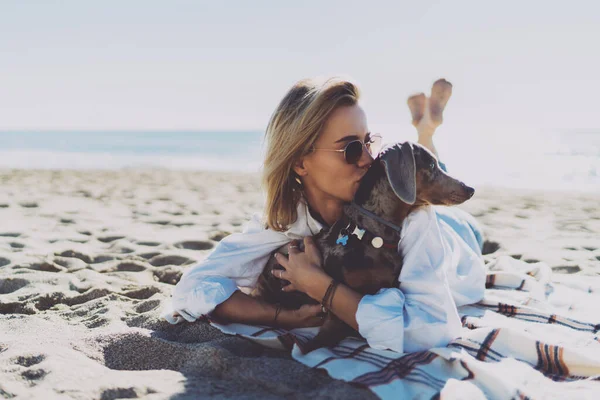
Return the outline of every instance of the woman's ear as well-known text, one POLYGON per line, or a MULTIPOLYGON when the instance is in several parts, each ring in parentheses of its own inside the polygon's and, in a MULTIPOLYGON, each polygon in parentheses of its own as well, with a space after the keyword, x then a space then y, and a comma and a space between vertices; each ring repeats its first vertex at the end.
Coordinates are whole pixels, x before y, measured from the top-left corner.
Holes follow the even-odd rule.
POLYGON ((304 158, 301 158, 295 162, 293 167, 293 171, 300 177, 307 176, 308 172, 304 163, 304 158))

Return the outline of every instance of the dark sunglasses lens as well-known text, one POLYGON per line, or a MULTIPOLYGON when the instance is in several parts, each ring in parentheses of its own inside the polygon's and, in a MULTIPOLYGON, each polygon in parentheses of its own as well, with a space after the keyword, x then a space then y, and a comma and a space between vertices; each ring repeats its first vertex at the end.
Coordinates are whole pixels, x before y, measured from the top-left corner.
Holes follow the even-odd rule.
POLYGON ((353 141, 346 146, 345 152, 345 156, 347 164, 354 164, 358 162, 362 156, 363 146, 362 142, 358 141, 353 141))

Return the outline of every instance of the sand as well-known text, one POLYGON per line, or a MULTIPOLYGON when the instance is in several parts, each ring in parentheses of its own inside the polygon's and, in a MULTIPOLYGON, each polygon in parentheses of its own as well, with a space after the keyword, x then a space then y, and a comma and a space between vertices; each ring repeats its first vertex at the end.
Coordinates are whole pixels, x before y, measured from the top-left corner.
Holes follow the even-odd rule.
MULTIPOLYGON (((295 361, 285 352, 265 348, 239 337, 227 336, 204 322, 171 325, 159 318, 160 302, 167 298, 184 270, 207 256, 216 243, 229 233, 240 231, 251 214, 260 211, 262 201, 257 175, 237 173, 191 172, 148 169, 112 171, 41 171, 1 170, 0 204, 0 397, 48 399, 187 398, 279 398, 286 395, 301 398, 376 398, 370 391, 330 378, 320 370, 312 370, 295 361)), ((600 272, 600 194, 523 191, 494 188, 478 188, 474 198, 461 207, 475 215, 485 228, 487 259, 506 253, 529 262, 540 260, 551 266, 556 273, 596 275, 600 272)))

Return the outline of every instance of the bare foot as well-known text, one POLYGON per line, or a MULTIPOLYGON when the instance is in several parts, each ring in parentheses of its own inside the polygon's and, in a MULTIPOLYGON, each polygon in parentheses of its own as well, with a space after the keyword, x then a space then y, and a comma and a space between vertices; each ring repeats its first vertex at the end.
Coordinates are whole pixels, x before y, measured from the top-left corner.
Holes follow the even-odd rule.
POLYGON ((448 101, 452 93, 452 84, 444 79, 439 79, 432 86, 431 96, 427 97, 422 93, 409 97, 407 102, 412 114, 412 124, 416 127, 419 137, 432 137, 438 127, 443 123, 443 112, 448 101))
POLYGON ((430 98, 429 99, 429 108, 431 120, 436 127, 440 125, 443 121, 443 111, 452 93, 452 84, 444 79, 438 79, 433 85, 430 98))
POLYGON ((407 103, 411 112, 412 118, 412 124, 416 127, 419 123, 423 117, 425 110, 426 97, 424 93, 420 93, 411 96, 408 98, 407 103))

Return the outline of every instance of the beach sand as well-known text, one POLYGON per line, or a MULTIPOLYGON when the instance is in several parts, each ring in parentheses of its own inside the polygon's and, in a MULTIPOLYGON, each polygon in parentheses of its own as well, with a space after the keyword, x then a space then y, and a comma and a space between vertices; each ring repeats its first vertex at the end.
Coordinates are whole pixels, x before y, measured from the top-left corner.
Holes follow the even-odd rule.
MULTIPOLYGON (((60 171, 0 170, 0 398, 36 398, 110 399, 123 398, 278 398, 292 395, 298 398, 376 398, 370 391, 330 378, 320 370, 312 370, 297 362, 285 352, 264 348, 248 340, 223 334, 205 322, 172 325, 159 319, 160 306, 187 267, 205 258, 218 241, 231 232, 239 232, 252 213, 260 211, 262 202, 257 175, 234 173, 192 172, 147 169, 112 171, 60 171)), ((505 253, 529 262, 544 261, 558 273, 593 275, 600 274, 600 194, 528 191, 478 187, 474 198, 462 206, 482 223, 487 239, 488 259, 505 253)))

